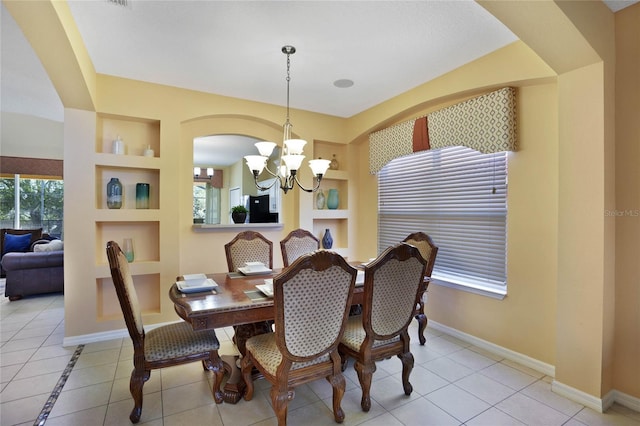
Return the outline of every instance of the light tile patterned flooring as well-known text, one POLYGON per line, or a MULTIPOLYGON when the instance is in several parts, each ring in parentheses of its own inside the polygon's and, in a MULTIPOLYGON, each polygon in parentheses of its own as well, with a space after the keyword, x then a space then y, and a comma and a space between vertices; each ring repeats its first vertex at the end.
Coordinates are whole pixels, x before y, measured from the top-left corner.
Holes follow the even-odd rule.
MULTIPOLYGON (((414 321, 410 332, 415 363, 411 378, 414 390, 411 396, 404 396, 400 379, 401 363, 397 358, 378 363, 372 387, 372 409, 366 414, 359 409, 360 389, 352 365, 346 370, 347 388, 342 404, 346 414, 345 425, 389 426, 402 425, 619 425, 640 426, 640 414, 616 404, 604 415, 550 392, 550 377, 496 356, 447 335, 428 329, 426 346, 418 346, 414 321)), ((119 339, 85 345, 47 418, 38 418, 77 348, 62 348, 64 315, 62 295, 31 297, 13 303, 3 296, 0 304, 0 366, 1 372, 0 425, 126 425, 133 402, 128 390, 129 376, 132 367, 132 347, 129 339, 119 339)), ((180 425, 273 425, 277 423, 269 402, 268 384, 262 379, 256 383, 257 392, 251 402, 242 400, 237 404, 214 404, 211 395, 211 373, 203 371, 200 362, 153 371, 144 388, 144 401, 141 425, 165 426, 180 425)), ((288 421, 290 425, 334 425, 331 407, 331 388, 325 380, 299 387, 289 406, 288 421)), ((233 352, 229 330, 218 330, 225 353, 233 352)))

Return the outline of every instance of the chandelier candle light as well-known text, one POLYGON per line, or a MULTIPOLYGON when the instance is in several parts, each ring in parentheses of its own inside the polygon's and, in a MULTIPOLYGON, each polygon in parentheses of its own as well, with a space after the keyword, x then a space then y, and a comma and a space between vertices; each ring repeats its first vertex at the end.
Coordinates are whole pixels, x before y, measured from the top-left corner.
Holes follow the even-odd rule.
POLYGON ((301 139, 291 139, 291 133, 292 125, 289 118, 289 94, 290 72, 290 56, 296 52, 295 47, 287 45, 282 47, 282 51, 287 57, 287 89, 286 120, 283 126, 284 131, 283 146, 280 152, 279 170, 274 174, 267 166, 267 162, 277 144, 273 142, 257 142, 255 145, 261 155, 253 155, 245 156, 246 163, 253 174, 256 187, 261 190, 267 190, 277 183, 285 194, 297 184, 303 191, 312 192, 318 190, 320 183, 330 164, 330 160, 315 159, 308 162, 316 181, 315 185, 310 189, 304 188, 298 179, 297 173, 305 156, 301 154, 304 146, 307 142, 301 139), (266 187, 261 186, 258 182, 258 177, 264 169, 275 178, 272 184, 266 187))

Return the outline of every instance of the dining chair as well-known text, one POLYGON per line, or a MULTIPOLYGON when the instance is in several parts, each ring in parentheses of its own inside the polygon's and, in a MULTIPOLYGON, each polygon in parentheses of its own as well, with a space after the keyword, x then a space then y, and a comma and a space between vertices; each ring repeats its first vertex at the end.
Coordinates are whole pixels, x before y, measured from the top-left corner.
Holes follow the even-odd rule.
MULTIPOLYGON (((237 272, 239 268, 244 267, 246 262, 260 262, 269 268, 273 270, 273 243, 260 233, 255 231, 247 230, 239 233, 228 243, 224 247, 229 272, 237 272)), ((245 350, 244 341, 249 337, 256 334, 269 333, 272 329, 272 325, 270 321, 260 321, 260 322, 238 325, 234 326, 234 332, 233 341, 242 356, 244 356, 245 350)))
POLYGON ((273 266, 273 243, 258 232, 248 230, 239 233, 228 243, 224 247, 229 272, 237 272, 239 267, 244 267, 246 262, 260 262, 272 270, 273 266))
MULTIPOLYGON (((434 265, 438 249, 429 235, 423 232, 416 232, 407 236, 403 241, 418 248, 422 256, 427 262, 425 273, 425 278, 430 278, 434 265)), ((425 280, 424 284, 424 289, 416 307, 415 317, 418 322, 418 336, 420 345, 424 345, 426 341, 424 334, 427 324, 427 318, 425 312, 426 291, 429 283, 429 281, 425 280)))
POLYGON ((241 363, 242 374, 246 384, 245 401, 253 398, 254 388, 251 369, 256 368, 272 385, 270 393, 273 408, 278 420, 278 425, 286 425, 288 402, 294 398, 294 387, 324 377, 333 387, 333 403, 334 421, 341 423, 345 416, 340 404, 346 388, 341 369, 341 361, 337 348, 343 333, 353 294, 357 272, 339 254, 328 251, 316 251, 300 257, 288 268, 274 278, 275 332, 250 337, 246 343, 246 354, 241 363))
POLYGON ((280 242, 282 257, 283 255, 283 263, 284 267, 287 267, 295 261, 296 259, 304 254, 312 252, 320 248, 320 240, 310 232, 300 228, 292 231, 280 242))
POLYGON ((372 376, 376 369, 375 362, 396 355, 402 361, 402 381, 405 395, 410 395, 413 389, 409 381, 409 377, 414 365, 414 358, 410 351, 410 341, 408 330, 421 289, 426 263, 416 247, 403 243, 398 243, 384 251, 377 259, 365 266, 363 315, 349 317, 344 334, 338 348, 345 368, 348 357, 355 358, 355 367, 362 390, 361 406, 363 411, 369 411, 371 406, 370 393, 372 376))
POLYGON ((134 350, 133 361, 134 366, 130 380, 130 391, 134 401, 134 407, 129 416, 132 423, 138 423, 142 414, 143 396, 143 385, 149 379, 151 370, 198 361, 202 361, 204 369, 214 372, 213 396, 215 403, 223 402, 221 387, 224 375, 224 367, 218 352, 220 345, 214 330, 194 331, 191 324, 183 321, 155 328, 146 333, 143 326, 142 315, 129 265, 124 254, 116 242, 108 241, 106 250, 112 278, 128 331, 132 341, 134 350))

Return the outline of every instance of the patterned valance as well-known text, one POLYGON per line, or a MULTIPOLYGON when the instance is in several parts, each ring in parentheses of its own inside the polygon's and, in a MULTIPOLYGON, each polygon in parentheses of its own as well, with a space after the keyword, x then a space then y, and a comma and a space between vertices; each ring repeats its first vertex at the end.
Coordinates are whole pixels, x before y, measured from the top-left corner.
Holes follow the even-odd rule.
POLYGON ((392 159, 426 149, 438 149, 450 146, 465 146, 484 153, 516 150, 516 122, 515 89, 507 87, 431 113, 426 116, 404 122, 370 134, 370 173, 375 174, 392 159))

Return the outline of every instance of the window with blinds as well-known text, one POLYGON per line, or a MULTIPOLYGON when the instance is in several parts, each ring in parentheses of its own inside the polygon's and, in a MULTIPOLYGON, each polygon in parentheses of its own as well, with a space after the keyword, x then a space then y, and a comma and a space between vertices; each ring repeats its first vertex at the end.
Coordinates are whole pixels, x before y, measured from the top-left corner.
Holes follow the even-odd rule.
POLYGON ((421 231, 429 234, 439 249, 432 275, 434 279, 455 287, 461 286, 471 291, 502 296, 506 295, 507 156, 506 152, 486 154, 464 147, 451 147, 438 150, 428 150, 392 160, 378 174, 379 192, 378 221, 378 244, 379 252, 403 239, 411 233, 421 231))

